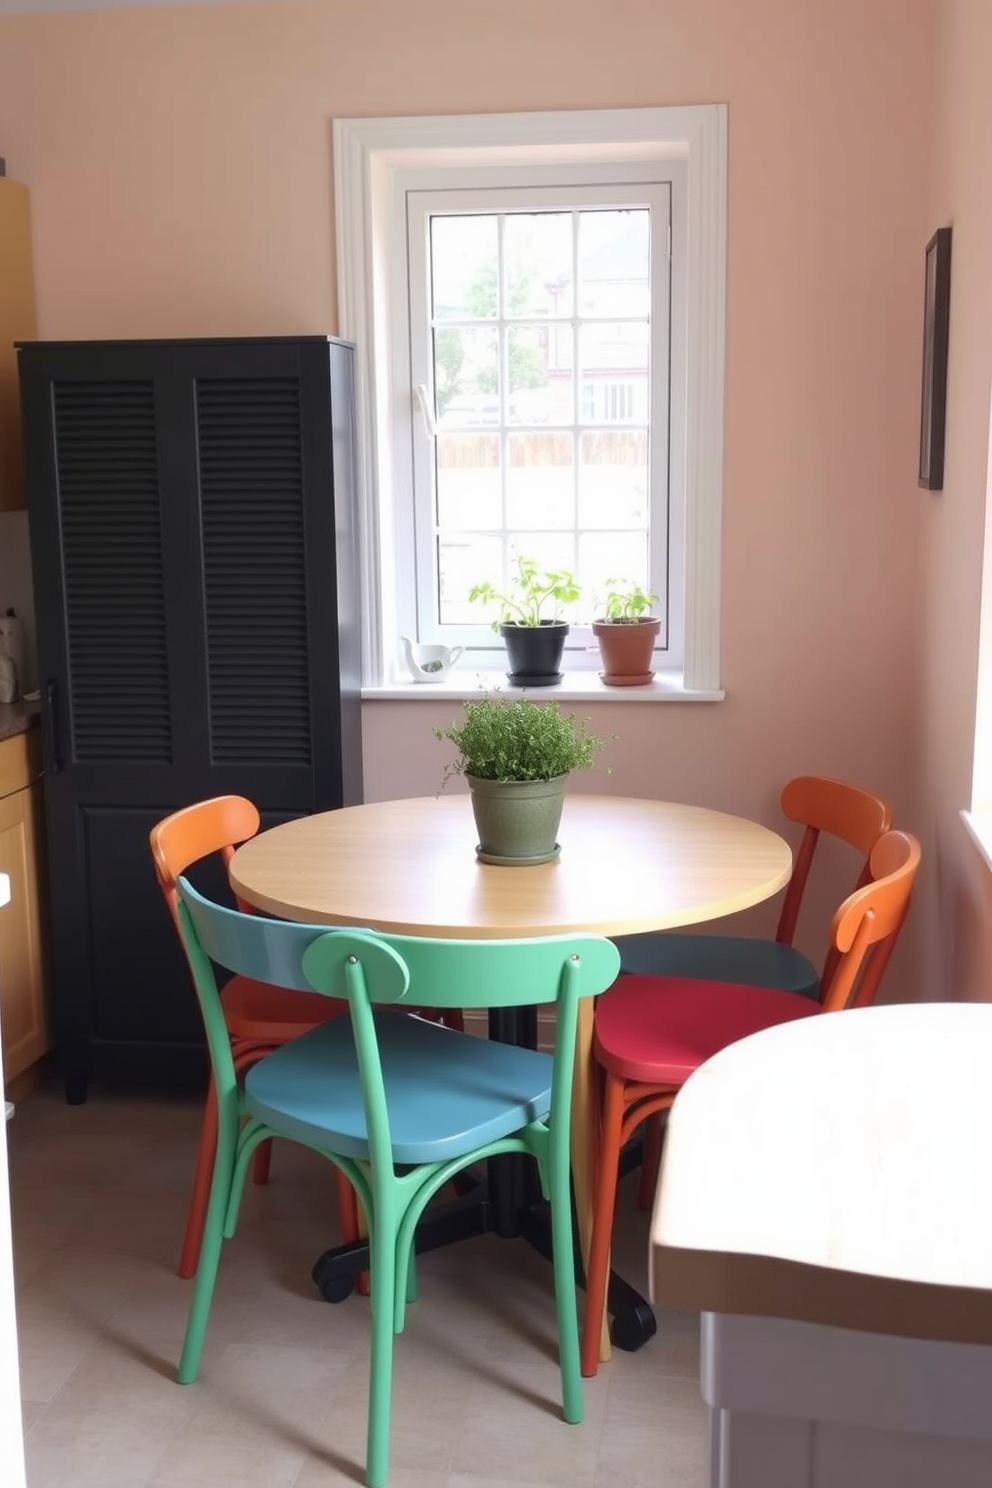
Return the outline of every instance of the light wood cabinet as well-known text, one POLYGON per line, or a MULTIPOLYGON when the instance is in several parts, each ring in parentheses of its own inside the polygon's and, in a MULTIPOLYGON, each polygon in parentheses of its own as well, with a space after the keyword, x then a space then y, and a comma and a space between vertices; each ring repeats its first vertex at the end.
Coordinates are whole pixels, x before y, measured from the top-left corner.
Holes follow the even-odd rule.
POLYGON ((0 176, 0 511, 25 508, 18 379, 14 342, 37 337, 28 188, 22 184, 0 176))
POLYGON ((0 1029, 2 1033, 4 1078, 8 1088, 47 1052, 48 1040, 39 889, 40 876, 38 858, 41 820, 40 745, 37 730, 0 741, 0 872, 9 874, 11 897, 0 918, 0 1029))

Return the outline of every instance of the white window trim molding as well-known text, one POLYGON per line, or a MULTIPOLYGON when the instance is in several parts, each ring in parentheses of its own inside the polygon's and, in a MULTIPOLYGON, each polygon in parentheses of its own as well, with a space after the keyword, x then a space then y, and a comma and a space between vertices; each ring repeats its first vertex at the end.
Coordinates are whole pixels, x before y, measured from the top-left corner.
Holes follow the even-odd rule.
POLYGON ((382 532, 377 491, 389 479, 388 420, 381 401, 389 333, 382 310, 386 268, 379 256, 386 226, 395 207, 391 182, 394 172, 431 164, 461 167, 502 161, 514 154, 530 163, 682 157, 688 170, 688 247, 687 326, 685 650, 682 684, 685 693, 719 694, 724 381, 726 308, 727 105, 713 104, 672 108, 335 120, 333 126, 339 334, 357 344, 357 388, 359 527, 362 553, 364 682, 373 690, 382 682, 384 585, 382 571, 382 532))
POLYGON ((960 817, 969 835, 979 851, 987 868, 992 872, 992 813, 961 810, 960 817))

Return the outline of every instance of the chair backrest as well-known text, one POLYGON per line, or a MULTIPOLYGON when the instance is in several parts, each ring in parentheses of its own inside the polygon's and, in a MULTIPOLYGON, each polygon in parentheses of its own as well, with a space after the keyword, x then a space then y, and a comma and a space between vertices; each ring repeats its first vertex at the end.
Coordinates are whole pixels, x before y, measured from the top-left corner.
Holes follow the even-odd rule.
POLYGON ((219 852, 227 870, 236 846, 256 835, 260 824, 259 813, 253 803, 244 797, 229 795, 193 804, 172 814, 155 825, 150 832, 150 845, 159 883, 178 928, 177 908, 178 904, 177 880, 193 863, 219 852))
MULTIPOLYGON (((789 781, 783 789, 780 801, 783 814, 804 828, 783 902, 775 938, 780 943, 792 946, 809 873, 822 832, 852 847, 860 855, 860 872, 852 889, 861 888, 870 881, 869 856, 878 838, 892 826, 893 810, 887 801, 860 787, 826 777, 802 776, 789 781)), ((831 980, 836 965, 836 956, 831 947, 821 972, 821 988, 831 980)))
POLYGON ((835 914, 831 929, 831 947, 835 954, 835 965, 830 979, 821 989, 821 1003, 826 1011, 865 1006, 873 1001, 906 916, 921 854, 920 842, 911 834, 891 829, 877 841, 870 854, 869 873, 872 881, 848 897, 835 914))
POLYGON ((556 1003, 557 1017, 552 1109, 568 1110, 573 1072, 578 1000, 604 991, 619 974, 620 956, 613 943, 597 935, 575 934, 519 940, 440 940, 302 924, 249 915, 211 902, 180 876, 178 917, 203 1010, 220 1097, 221 1078, 227 1086, 229 1057, 211 963, 271 984, 317 991, 327 996, 348 999, 359 1057, 369 1132, 382 1130, 385 1107, 372 1012, 372 1003, 444 1008, 484 1008, 556 1003))
POLYGON ((368 959, 370 951, 392 950, 409 973, 409 995, 421 1006, 443 1008, 500 1008, 555 1003, 556 1021, 550 1113, 553 1143, 558 1144, 560 1161, 567 1161, 579 999, 599 995, 617 979, 621 960, 615 945, 601 936, 576 934, 518 940, 449 940, 341 932, 323 935, 304 952, 303 967, 315 988, 330 995, 348 996, 359 1054, 363 1099, 373 1161, 392 1164, 385 1096, 370 1006, 380 996, 375 964, 368 959), (356 961, 363 975, 355 980, 356 961))

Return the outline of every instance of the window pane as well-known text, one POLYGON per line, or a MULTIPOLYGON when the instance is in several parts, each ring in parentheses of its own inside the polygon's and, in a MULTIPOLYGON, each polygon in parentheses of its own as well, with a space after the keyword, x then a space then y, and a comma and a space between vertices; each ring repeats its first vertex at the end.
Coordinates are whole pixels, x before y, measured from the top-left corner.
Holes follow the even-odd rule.
POLYGON ((582 389, 580 411, 583 422, 608 423, 647 423, 649 415, 649 381, 648 368, 649 332, 646 322, 597 322, 583 324, 579 331, 579 373, 582 389))
POLYGON ((650 308, 650 215, 647 210, 636 209, 627 211, 588 211, 580 214, 578 244, 579 309, 581 315, 602 317, 648 316, 650 308))
POLYGON ((512 326, 507 333, 507 360, 510 391, 507 421, 512 424, 572 424, 574 420, 574 399, 572 369, 572 326, 512 326))
POLYGON ((513 213, 506 216, 504 228, 504 255, 506 279, 505 314, 509 317, 547 316, 552 317, 571 317, 573 296, 572 214, 567 212, 550 212, 537 214, 513 213))
POLYGON ((495 584, 502 583, 503 543, 501 537, 463 534, 451 534, 440 538, 438 546, 439 600, 439 620, 441 624, 477 624, 482 620, 493 617, 483 615, 481 605, 469 602, 468 596, 473 586, 489 578, 495 584))
POLYGON ((642 532, 621 533, 584 533, 580 539, 579 550, 581 567, 584 579, 583 611, 587 618, 596 618, 603 613, 603 598, 613 579, 620 578, 637 583, 643 588, 648 588, 648 554, 646 534, 642 532))
POLYGON ((648 436, 645 430, 598 430, 582 432, 579 442, 579 524, 584 528, 599 528, 604 534, 612 529, 636 528, 646 535, 648 524, 648 436))
POLYGON ((486 579, 505 591, 512 576, 512 555, 519 551, 545 567, 574 571, 584 591, 572 622, 588 622, 610 579, 621 578, 649 587, 652 549, 649 491, 652 208, 596 207, 566 201, 560 210, 518 210, 516 204, 478 214, 430 209, 423 218, 429 229, 429 326, 437 431, 432 447, 434 481, 430 528, 420 528, 421 554, 433 551, 437 568, 425 574, 440 626, 473 627, 477 639, 490 616, 467 600, 469 589, 486 579))
POLYGON ((437 519, 439 528, 472 531, 500 529, 502 525, 502 498, 500 464, 500 441, 497 434, 440 434, 437 441, 436 485, 437 493, 437 519))
MULTIPOLYGON (((509 434, 507 441, 508 462, 506 500, 507 526, 512 531, 529 532, 538 529, 566 530, 571 534, 575 521, 573 436, 569 433, 542 432, 509 434)), ((527 554, 531 553, 528 539, 527 554)))
POLYGON ((496 289, 498 269, 498 218, 491 215, 467 215, 463 216, 433 216, 430 225, 432 312, 436 320, 462 320, 496 316, 498 312, 496 289))
MULTIPOLYGON (((467 597, 472 587, 481 582, 490 582, 499 592, 513 592, 514 554, 519 551, 535 559, 541 568, 575 570, 576 547, 572 535, 533 532, 520 541, 502 539, 492 535, 461 535, 443 539, 438 545, 441 600, 439 619, 442 624, 469 623, 487 623, 499 617, 501 610, 498 602, 488 607, 478 603, 470 604, 467 597)), ((564 617, 575 621, 576 615, 570 611, 564 617)))
POLYGON ((485 425, 497 425, 500 421, 498 335, 496 328, 450 328, 437 329, 434 334, 434 371, 436 416, 439 426, 446 430, 485 425))

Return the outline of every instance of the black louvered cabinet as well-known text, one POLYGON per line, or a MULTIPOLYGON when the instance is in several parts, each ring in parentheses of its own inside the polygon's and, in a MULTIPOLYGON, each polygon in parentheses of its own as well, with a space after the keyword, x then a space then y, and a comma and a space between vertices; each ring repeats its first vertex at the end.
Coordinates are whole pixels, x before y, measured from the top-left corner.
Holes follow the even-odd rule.
MULTIPOLYGON (((147 832, 169 810, 216 794, 242 793, 259 804, 264 825, 361 800, 360 629, 354 476, 353 348, 325 337, 25 344, 18 347, 42 712, 51 920, 49 959, 54 1040, 70 1100, 83 1100, 90 1075, 118 1082, 179 1086, 203 1081, 207 1064, 195 997, 152 871, 147 832)), ((210 892, 224 892, 215 869, 197 881, 210 892)))

